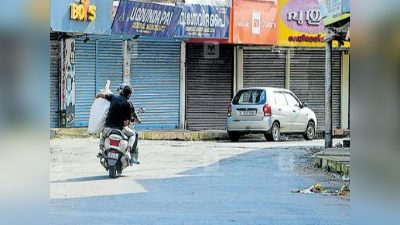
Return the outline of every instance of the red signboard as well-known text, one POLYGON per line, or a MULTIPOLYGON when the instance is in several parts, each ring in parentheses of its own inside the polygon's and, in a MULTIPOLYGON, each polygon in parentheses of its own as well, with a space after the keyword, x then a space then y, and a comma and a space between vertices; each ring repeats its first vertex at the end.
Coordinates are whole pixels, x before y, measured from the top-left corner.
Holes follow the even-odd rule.
POLYGON ((278 42, 278 2, 273 0, 269 1, 248 1, 240 0, 238 1, 234 1, 233 8, 232 30, 230 40, 231 43, 240 44, 249 44, 272 45, 276 45, 278 42))

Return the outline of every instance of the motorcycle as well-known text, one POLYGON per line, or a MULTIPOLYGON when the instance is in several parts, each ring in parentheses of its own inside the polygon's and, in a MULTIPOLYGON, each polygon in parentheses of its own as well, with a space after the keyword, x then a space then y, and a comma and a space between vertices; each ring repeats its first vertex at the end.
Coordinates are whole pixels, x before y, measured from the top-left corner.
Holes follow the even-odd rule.
MULTIPOLYGON (((112 129, 107 133, 104 146, 103 156, 100 160, 100 162, 105 169, 109 172, 109 178, 116 178, 117 174, 121 174, 123 169, 129 166, 130 162, 130 155, 126 153, 126 149, 128 146, 128 137, 120 130, 116 129, 112 129)), ((137 112, 138 115, 144 113, 145 109, 141 108, 137 112)), ((135 122, 134 118, 131 118, 131 122, 134 123, 135 122)), ((134 130, 134 127, 131 123, 130 128, 134 130)))

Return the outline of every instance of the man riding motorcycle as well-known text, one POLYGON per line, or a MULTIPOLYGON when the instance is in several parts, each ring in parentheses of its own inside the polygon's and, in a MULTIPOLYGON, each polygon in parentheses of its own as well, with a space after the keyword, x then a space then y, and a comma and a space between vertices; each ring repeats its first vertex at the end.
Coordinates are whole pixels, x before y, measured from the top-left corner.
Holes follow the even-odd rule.
POLYGON ((135 139, 135 132, 131 129, 129 127, 131 116, 131 106, 128 101, 131 96, 133 89, 130 85, 125 85, 119 95, 107 94, 97 94, 95 98, 103 98, 110 101, 110 106, 108 114, 106 120, 105 127, 100 138, 100 149, 97 157, 102 158, 103 156, 104 143, 108 133, 113 129, 118 129, 122 131, 128 138, 128 146, 126 151, 130 153, 131 163, 140 164, 134 157, 134 150, 131 154, 132 149, 135 139))
MULTIPOLYGON (((138 158, 138 154, 139 156, 137 144, 138 144, 139 133, 134 129, 133 128, 134 135, 135 133, 135 138, 133 146, 130 152, 131 159, 133 158, 135 160, 131 160, 131 164, 132 163, 136 163, 134 161, 136 160, 137 162, 138 158)), ((128 100, 129 105, 130 103, 131 109, 131 119, 133 118, 135 123, 141 123, 141 121, 138 117, 132 100, 128 100)), ((121 84, 118 89, 117 92, 121 95, 123 90, 126 85, 127 84, 121 84)), ((140 108, 139 110, 141 110, 140 108)))

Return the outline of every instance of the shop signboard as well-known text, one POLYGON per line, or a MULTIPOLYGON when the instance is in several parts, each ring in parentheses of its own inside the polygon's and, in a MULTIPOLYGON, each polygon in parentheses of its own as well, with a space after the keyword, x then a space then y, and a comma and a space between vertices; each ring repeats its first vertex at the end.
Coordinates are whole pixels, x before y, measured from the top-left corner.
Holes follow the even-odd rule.
POLYGON ((233 17, 231 25, 233 28, 230 37, 230 42, 237 44, 247 44, 270 45, 278 45, 278 1, 274 0, 268 1, 241 1, 234 1, 233 6, 233 17))
POLYGON ((50 0, 50 27, 52 31, 59 32, 101 35, 111 35, 112 13, 112 8, 113 2, 108 0, 50 0))
POLYGON ((316 47, 324 47, 325 45, 324 40, 323 42, 324 25, 321 12, 317 0, 281 0, 279 7, 279 46, 293 46, 316 47))
POLYGON ((172 39, 174 36, 177 24, 182 10, 181 8, 172 6, 142 2, 130 1, 121 1, 119 4, 112 27, 112 34, 121 34, 145 36, 160 38, 172 39))
MULTIPOLYGON (((279 3, 279 46, 302 47, 325 47, 324 36, 324 29, 325 29, 323 17, 323 13, 319 6, 318 0, 281 0, 279 3)), ((333 44, 334 47, 339 46, 335 40, 333 44)), ((345 47, 350 47, 349 43, 345 42, 345 47)))
POLYGON ((229 37, 230 7, 220 6, 201 5, 189 4, 177 4, 175 5, 182 8, 181 15, 178 24, 175 35, 175 37, 200 38, 205 39, 209 38, 216 39, 228 39, 229 37))
POLYGON ((335 23, 341 20, 343 20, 350 17, 350 14, 343 14, 342 11, 342 0, 318 0, 319 6, 323 17, 324 25, 327 26, 335 23))

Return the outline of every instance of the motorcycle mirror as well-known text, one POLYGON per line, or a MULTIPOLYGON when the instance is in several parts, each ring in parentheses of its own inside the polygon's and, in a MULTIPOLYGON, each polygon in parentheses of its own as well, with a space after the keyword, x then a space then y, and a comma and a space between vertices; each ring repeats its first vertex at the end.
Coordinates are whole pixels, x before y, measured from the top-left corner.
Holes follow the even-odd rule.
POLYGON ((145 109, 143 108, 139 108, 138 113, 141 114, 145 112, 145 109))

